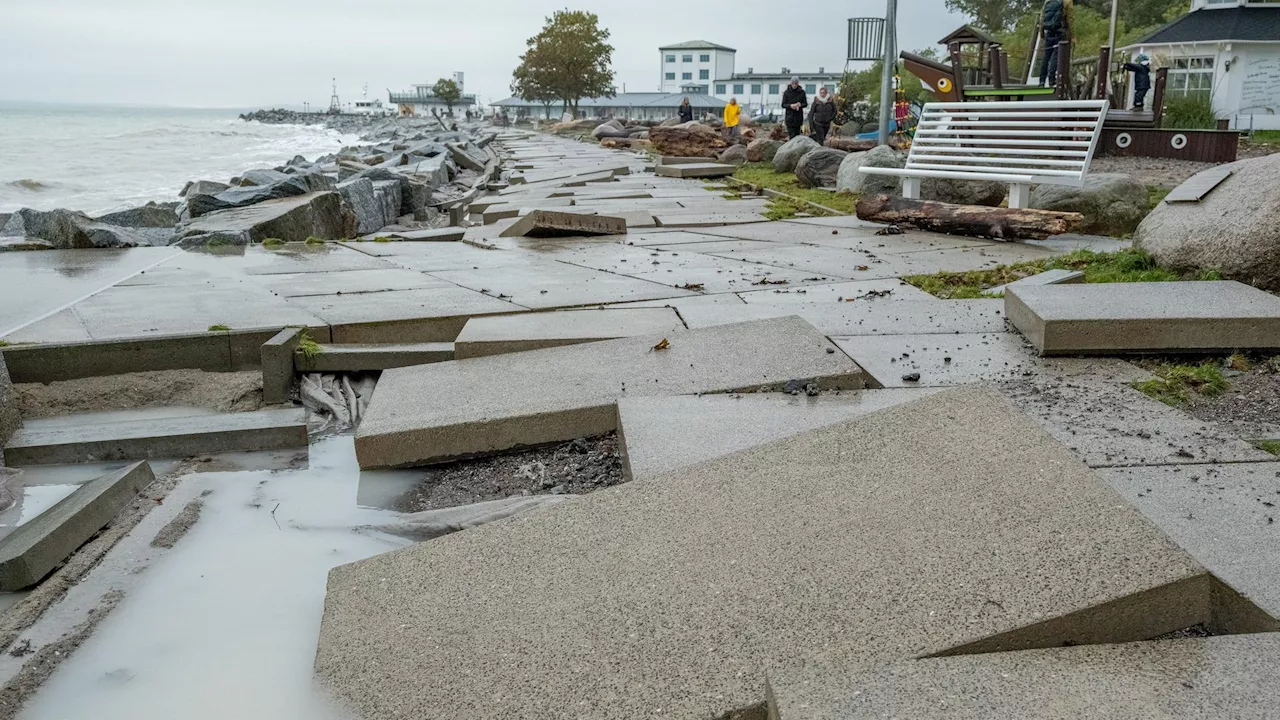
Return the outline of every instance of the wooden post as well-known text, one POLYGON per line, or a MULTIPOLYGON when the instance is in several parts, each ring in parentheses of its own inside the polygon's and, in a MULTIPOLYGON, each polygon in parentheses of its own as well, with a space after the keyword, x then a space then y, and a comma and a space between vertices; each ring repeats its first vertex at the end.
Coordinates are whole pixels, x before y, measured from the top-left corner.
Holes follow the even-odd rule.
POLYGON ((1100 48, 1099 54, 1097 86, 1095 99, 1107 99, 1109 92, 1110 78, 1111 48, 1105 45, 1100 48))
POLYGON ((999 57, 1000 59, 999 72, 1003 82, 1013 82, 1009 74, 1009 67, 1008 63, 1009 57, 1007 52, 1001 50, 999 57))
POLYGON ((957 100, 962 102, 965 101, 964 89, 965 81, 963 76, 962 59, 959 44, 952 43, 949 47, 949 51, 951 63, 953 70, 953 79, 957 100))
POLYGON ((987 61, 989 68, 988 73, 990 77, 990 83, 995 89, 1003 89, 1003 78, 1000 69, 1000 50, 999 46, 993 45, 987 48, 987 61))
POLYGON ((1057 73, 1057 80, 1055 84, 1055 98, 1062 100, 1070 100, 1071 40, 1064 40, 1059 43, 1057 61, 1058 68, 1057 73))
POLYGON ((1152 103, 1153 117, 1153 127, 1157 129, 1161 128, 1163 116, 1165 91, 1166 87, 1168 69, 1162 67, 1157 70, 1152 103))

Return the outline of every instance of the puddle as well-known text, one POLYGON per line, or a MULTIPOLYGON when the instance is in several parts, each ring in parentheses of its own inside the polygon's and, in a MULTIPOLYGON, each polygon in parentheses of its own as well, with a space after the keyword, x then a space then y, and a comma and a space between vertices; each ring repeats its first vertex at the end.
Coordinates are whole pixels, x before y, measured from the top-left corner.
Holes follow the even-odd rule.
POLYGON ((61 720, 92 717, 96 720, 169 720, 174 717, 256 720, 329 720, 343 717, 324 702, 312 685, 312 670, 329 569, 399 547, 406 541, 357 528, 393 519, 389 511, 358 507, 357 500, 376 501, 421 474, 408 472, 360 473, 351 436, 322 439, 311 447, 310 468, 198 473, 181 480, 184 498, 209 490, 199 522, 175 546, 152 563, 88 641, 54 674, 19 717, 25 720, 61 720))

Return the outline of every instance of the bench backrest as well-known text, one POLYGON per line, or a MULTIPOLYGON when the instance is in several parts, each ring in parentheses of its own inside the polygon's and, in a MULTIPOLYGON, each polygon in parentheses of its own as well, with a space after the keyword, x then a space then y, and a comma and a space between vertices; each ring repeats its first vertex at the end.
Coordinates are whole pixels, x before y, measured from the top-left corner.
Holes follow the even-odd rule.
POLYGON ((1081 186, 1089 168, 1108 109, 1108 100, 947 103, 929 103, 924 106, 906 165, 908 170, 1033 176, 1032 182, 1081 186))

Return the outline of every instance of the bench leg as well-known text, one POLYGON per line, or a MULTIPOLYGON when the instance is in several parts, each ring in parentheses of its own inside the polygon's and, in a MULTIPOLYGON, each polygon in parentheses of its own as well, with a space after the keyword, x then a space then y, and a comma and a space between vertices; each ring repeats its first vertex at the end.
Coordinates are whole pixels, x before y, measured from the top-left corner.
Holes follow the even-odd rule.
POLYGON ((1028 207, 1030 202, 1030 185, 1023 183, 1015 183, 1010 185, 1009 200, 1008 207, 1011 209, 1023 209, 1028 207))
POLYGON ((922 179, 918 177, 903 177, 902 184, 903 197, 909 199, 920 199, 921 191, 921 183, 922 179))

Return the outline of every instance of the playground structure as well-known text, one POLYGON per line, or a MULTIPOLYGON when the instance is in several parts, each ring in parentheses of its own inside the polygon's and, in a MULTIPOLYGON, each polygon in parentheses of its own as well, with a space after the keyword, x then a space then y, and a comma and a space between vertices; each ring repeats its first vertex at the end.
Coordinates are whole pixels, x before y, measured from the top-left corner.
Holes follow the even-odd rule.
MULTIPOLYGON (((946 45, 949 63, 938 62, 904 50, 899 56, 907 70, 922 80, 939 102, 982 102, 993 101, 1110 99, 1113 107, 1125 105, 1114 101, 1127 95, 1124 87, 1111 87, 1111 47, 1102 46, 1097 57, 1072 60, 1071 40, 1064 40, 1058 45, 1056 84, 1050 87, 1031 82, 1039 50, 1039 39, 1028 55, 1023 76, 1028 82, 1016 82, 1009 71, 1009 56, 997 39, 966 25, 941 40, 940 44, 946 45), (968 46, 975 46, 977 50, 966 52, 968 46), (966 66, 965 57, 975 60, 966 66)), ((1154 72, 1151 111, 1115 109, 1107 113, 1097 152, 1104 155, 1127 155, 1219 163, 1235 161, 1240 133, 1234 131, 1163 128, 1167 68, 1159 68, 1154 72)))

